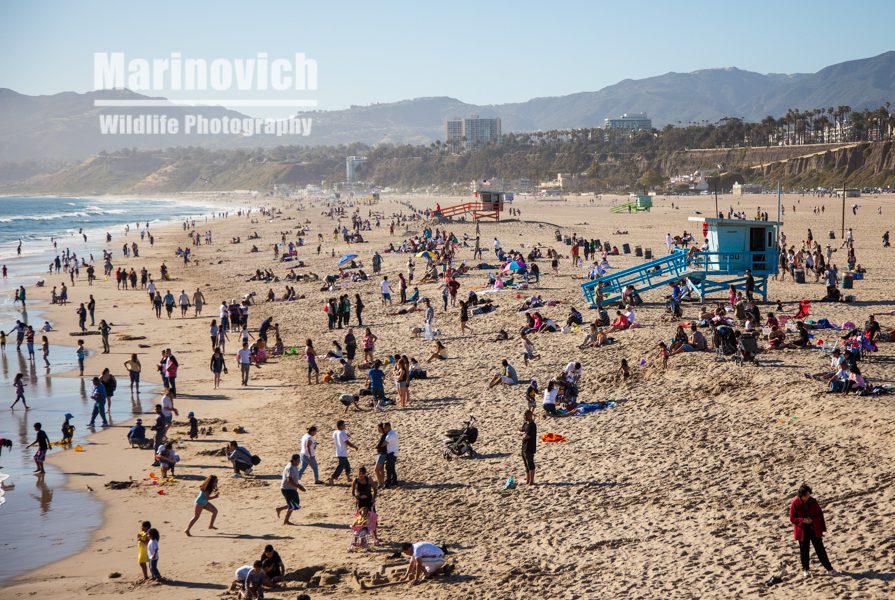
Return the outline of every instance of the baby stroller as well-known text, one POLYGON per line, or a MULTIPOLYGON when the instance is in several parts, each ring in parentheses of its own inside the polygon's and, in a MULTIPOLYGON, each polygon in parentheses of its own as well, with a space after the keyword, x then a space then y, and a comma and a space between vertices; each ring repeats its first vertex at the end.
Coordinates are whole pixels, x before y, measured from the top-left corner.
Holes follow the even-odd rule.
POLYGON ((758 362, 756 358, 759 351, 757 340, 755 332, 742 332, 738 339, 736 355, 735 359, 738 365, 742 366, 743 362, 750 362, 757 366, 758 362))
POLYGON ((717 360, 724 360, 726 356, 736 355, 738 344, 734 330, 729 326, 723 324, 713 328, 713 343, 716 353, 717 360))
POLYGON ((444 442, 446 447, 444 451, 444 458, 449 461, 451 460, 453 455, 460 456, 467 455, 471 458, 477 457, 477 453, 472 446, 476 441, 478 436, 478 428, 475 427, 476 419, 471 414, 469 420, 465 422, 461 429, 448 429, 444 442))

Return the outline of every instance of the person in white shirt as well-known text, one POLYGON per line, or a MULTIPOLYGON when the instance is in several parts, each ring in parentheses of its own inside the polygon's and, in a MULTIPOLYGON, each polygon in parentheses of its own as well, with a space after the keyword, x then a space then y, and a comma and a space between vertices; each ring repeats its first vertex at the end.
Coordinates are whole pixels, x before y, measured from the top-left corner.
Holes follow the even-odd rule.
POLYGON ((390 284, 386 275, 380 285, 383 305, 388 304, 392 304, 391 295, 390 284))
POLYGON ((666 233, 666 246, 669 254, 672 250, 674 246, 674 240, 670 233, 666 233))
POLYGON ((314 475, 315 485, 324 483, 319 478, 318 464, 316 458, 316 450, 317 442, 316 437, 318 430, 315 425, 308 429, 306 434, 302 436, 300 443, 300 455, 301 467, 298 472, 298 479, 301 479, 306 469, 310 465, 314 475))
POLYGON ((179 297, 179 302, 181 313, 182 318, 186 316, 188 309, 190 305, 190 299, 188 294, 183 289, 179 297))
POLYGON ((249 372, 251 365, 251 352, 248 346, 248 342, 243 340, 242 348, 236 353, 236 358, 241 370, 242 382, 242 386, 247 386, 249 379, 249 372))
POLYGON ((501 246, 501 244, 498 238, 494 237, 494 247, 495 255, 499 257, 501 246))
POLYGON ((399 441, 397 432, 392 428, 390 423, 384 423, 384 428, 386 448, 386 480, 383 488, 395 487, 399 485, 396 470, 396 462, 399 450, 399 441))
POLYGON ((293 525, 290 520, 292 512, 300 508, 300 498, 297 490, 305 491, 305 489, 299 482, 299 464, 302 457, 298 454, 293 454, 290 461, 284 468, 282 476, 281 488, 281 492, 286 501, 286 505, 276 508, 278 518, 283 510, 287 510, 284 522, 285 525, 293 525))
POLYGON ((443 549, 430 542, 420 542, 416 543, 406 543, 402 544, 402 553, 411 557, 411 559, 404 577, 413 584, 418 583, 427 577, 431 577, 439 573, 443 570, 445 563, 445 555, 443 549))
POLYGON ((333 485, 334 481, 339 478, 340 474, 344 471, 348 483, 351 484, 351 469, 348 457, 348 448, 358 450, 357 446, 350 441, 348 432, 346 430, 346 424, 344 420, 339 420, 336 425, 336 429, 332 433, 338 464, 335 470, 329 479, 328 484, 333 485))
POLYGON ((556 416, 556 401, 559 390, 554 380, 548 381, 548 383, 543 396, 543 407, 546 414, 556 416))
POLYGON ((178 410, 174 407, 172 395, 169 389, 168 389, 161 400, 161 405, 162 409, 161 413, 169 427, 172 423, 174 414, 179 415, 178 410))
POLYGON ((156 292, 156 285, 151 280, 148 285, 148 293, 150 298, 150 302, 151 304, 153 300, 156 292))
POLYGON ((570 384, 576 384, 580 380, 583 370, 580 362, 573 362, 568 363, 564 369, 565 380, 570 384))

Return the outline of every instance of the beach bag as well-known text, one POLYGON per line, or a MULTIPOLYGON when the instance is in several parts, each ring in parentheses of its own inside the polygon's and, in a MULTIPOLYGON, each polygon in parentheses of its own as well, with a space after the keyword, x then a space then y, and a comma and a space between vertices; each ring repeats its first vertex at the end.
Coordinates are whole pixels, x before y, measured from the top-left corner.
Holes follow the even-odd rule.
POLYGON ((256 455, 252 455, 251 460, 252 465, 255 466, 260 465, 261 461, 260 457, 256 455))

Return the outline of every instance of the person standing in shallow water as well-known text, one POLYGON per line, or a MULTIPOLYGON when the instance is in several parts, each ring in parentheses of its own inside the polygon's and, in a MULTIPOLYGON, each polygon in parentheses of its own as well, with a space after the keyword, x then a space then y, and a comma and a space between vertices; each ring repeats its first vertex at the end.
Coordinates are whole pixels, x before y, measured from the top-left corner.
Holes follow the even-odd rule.
POLYGON ((794 537, 799 542, 802 571, 802 577, 806 579, 809 575, 809 556, 810 546, 813 545, 817 556, 822 565, 830 576, 837 575, 828 558, 822 539, 823 534, 826 530, 825 519, 820 505, 812 496, 812 490, 806 483, 799 487, 797 496, 790 505, 789 518, 794 527, 794 537))

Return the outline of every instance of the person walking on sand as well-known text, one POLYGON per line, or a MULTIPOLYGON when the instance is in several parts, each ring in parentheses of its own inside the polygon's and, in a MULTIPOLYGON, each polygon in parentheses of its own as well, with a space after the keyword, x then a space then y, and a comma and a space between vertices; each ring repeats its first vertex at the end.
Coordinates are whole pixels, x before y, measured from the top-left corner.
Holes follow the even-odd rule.
POLYGON ((525 410, 523 424, 520 430, 520 434, 522 439, 522 456, 526 474, 526 484, 531 485, 535 484, 535 467, 534 456, 536 451, 537 441, 537 426, 534 420, 533 410, 525 410))
POLYGON ((209 475, 202 483, 199 487, 200 491, 195 501, 195 509, 194 516, 189 523, 185 531, 186 536, 191 536, 190 532, 191 528, 201 516, 203 510, 209 511, 211 516, 208 528, 212 530, 218 529, 214 525, 219 510, 209 501, 218 498, 218 478, 214 475, 209 475))
POLYGON ((150 540, 149 531, 151 528, 151 521, 142 521, 141 530, 137 533, 138 562, 143 574, 143 579, 145 580, 149 579, 149 574, 148 569, 149 561, 148 544, 150 540))
POLYGON ((210 370, 212 371, 214 380, 213 387, 215 389, 219 389, 221 381, 221 373, 228 373, 223 354, 220 348, 216 348, 210 360, 210 370))
POLYGON ((251 352, 249 348, 248 342, 243 342, 242 347, 237 353, 236 358, 240 367, 241 375, 241 386, 247 386, 249 381, 249 374, 251 366, 251 352))
POLYGON ((308 466, 311 466, 314 476, 314 483, 319 485, 324 483, 319 478, 319 470, 316 458, 316 450, 317 442, 316 437, 318 430, 316 426, 311 426, 302 437, 300 443, 300 457, 301 467, 298 472, 298 479, 300 480, 308 466))
POLYGON ((794 537, 799 543, 803 579, 809 577, 809 556, 810 546, 813 545, 818 558, 828 575, 834 576, 838 574, 833 568, 828 558, 822 539, 823 534, 826 530, 824 515, 819 504, 812 496, 812 489, 806 484, 802 484, 798 490, 797 497, 792 501, 789 512, 789 519, 794 528, 794 537))
POLYGON ((307 369, 308 385, 311 385, 311 375, 313 371, 315 379, 315 383, 319 385, 319 376, 320 370, 316 362, 316 352, 313 346, 313 343, 311 339, 307 339, 306 342, 305 353, 307 364, 307 369))
POLYGON ((41 475, 45 473, 44 466, 44 462, 46 458, 46 453, 51 449, 51 444, 46 432, 42 430, 42 423, 36 422, 33 427, 36 434, 36 440, 27 446, 27 449, 37 445, 38 449, 34 455, 34 461, 37 467, 34 473, 41 475))
POLYGON ((190 298, 188 294, 183 289, 179 297, 179 302, 181 313, 182 318, 186 317, 190 303, 190 298))
POLYGON ((192 298, 195 311, 195 317, 201 317, 203 307, 206 302, 204 296, 198 287, 192 298))
POLYGON ((299 465, 302 457, 298 454, 293 454, 290 461, 284 468, 282 476, 281 488, 281 492, 286 501, 286 505, 276 508, 277 517, 279 518, 283 510, 287 510, 283 523, 285 525, 295 525, 290 520, 293 511, 300 509, 300 499, 298 491, 306 491, 299 481, 299 465))
POLYGON ((351 467, 348 458, 348 448, 356 450, 359 448, 350 441, 348 432, 346 430, 346 424, 344 420, 339 420, 336 425, 336 429, 332 433, 338 463, 336 468, 328 481, 328 485, 333 485, 335 480, 344 472, 348 483, 351 483, 351 467))

